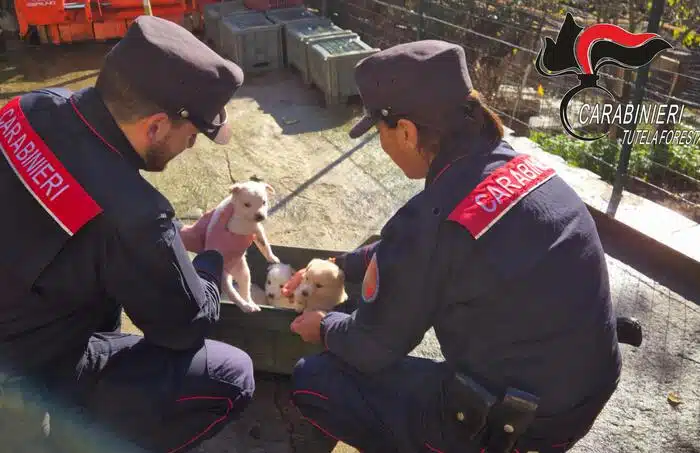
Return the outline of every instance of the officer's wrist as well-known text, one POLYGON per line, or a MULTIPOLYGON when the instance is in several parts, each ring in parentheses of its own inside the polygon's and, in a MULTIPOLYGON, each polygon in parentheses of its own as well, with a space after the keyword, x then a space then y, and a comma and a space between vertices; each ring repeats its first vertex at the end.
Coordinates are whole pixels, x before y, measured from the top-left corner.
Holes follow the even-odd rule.
POLYGON ((186 250, 195 253, 199 253, 205 250, 204 239, 191 225, 182 225, 179 229, 179 234, 182 241, 184 245, 186 250))

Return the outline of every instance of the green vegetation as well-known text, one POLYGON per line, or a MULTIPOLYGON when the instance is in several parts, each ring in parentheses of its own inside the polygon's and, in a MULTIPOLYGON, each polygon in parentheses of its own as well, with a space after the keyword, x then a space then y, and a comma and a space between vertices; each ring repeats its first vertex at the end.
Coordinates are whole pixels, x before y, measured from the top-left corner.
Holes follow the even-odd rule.
MULTIPOLYGON (((653 181, 658 185, 672 189, 682 190, 692 187, 694 191, 699 189, 687 179, 652 163, 652 156, 657 163, 662 156, 666 167, 695 179, 700 179, 700 147, 687 145, 669 145, 665 147, 656 149, 646 145, 634 145, 632 151, 629 164, 629 173, 645 181, 653 181)), ((540 145, 544 151, 563 157, 570 165, 587 169, 601 176, 605 181, 613 182, 621 147, 619 143, 606 137, 590 142, 579 140, 566 134, 558 134, 554 135, 535 131, 530 134, 530 139, 540 145)))
POLYGON ((692 48, 696 48, 700 47, 700 35, 697 31, 697 19, 700 15, 700 3, 696 0, 667 0, 666 15, 666 22, 675 26, 673 34, 673 38, 686 47, 692 48))

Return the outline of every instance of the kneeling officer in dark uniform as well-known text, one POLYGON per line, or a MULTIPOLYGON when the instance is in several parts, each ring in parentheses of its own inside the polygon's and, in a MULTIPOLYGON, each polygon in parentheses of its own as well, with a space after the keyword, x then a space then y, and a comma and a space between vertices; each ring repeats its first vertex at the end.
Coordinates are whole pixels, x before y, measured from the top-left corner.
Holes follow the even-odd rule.
POLYGON ((476 453, 537 452, 564 452, 586 434, 618 384, 621 362, 604 252, 593 220, 580 198, 549 166, 531 156, 517 153, 504 141, 502 123, 481 100, 471 83, 462 47, 430 40, 394 46, 363 60, 356 69, 356 80, 367 114, 350 133, 355 138, 377 125, 382 148, 410 179, 426 178, 425 188, 402 207, 382 229, 380 241, 338 258, 349 282, 362 282, 362 299, 353 314, 312 312, 299 316, 290 327, 307 341, 322 342, 328 351, 302 359, 294 370, 292 398, 302 413, 321 430, 367 453, 414 452, 476 453), (407 356, 432 326, 446 361, 438 362, 407 356))
POLYGON ((49 439, 73 429, 75 445, 64 451, 118 451, 181 452, 189 450, 233 420, 253 397, 254 383, 251 359, 244 351, 205 338, 219 316, 222 257, 218 250, 225 242, 224 226, 205 237, 202 221, 181 231, 173 225, 174 211, 170 203, 140 175, 139 170, 160 171, 176 156, 194 144, 198 132, 223 145, 231 138, 224 107, 243 82, 241 68, 218 55, 181 26, 161 18, 144 16, 134 22, 124 38, 108 53, 95 86, 73 93, 63 90, 38 90, 14 99, 0 110, 0 191, 6 204, 0 231, 0 389, 0 418, 10 410, 7 395, 19 393, 25 403, 36 396, 52 420, 49 439), (119 334, 121 307, 146 336, 119 334), (189 259, 182 240, 204 249, 193 261, 189 259), (88 447, 87 421, 95 422, 93 445, 88 447), (114 432, 130 446, 118 445, 106 433, 114 432))

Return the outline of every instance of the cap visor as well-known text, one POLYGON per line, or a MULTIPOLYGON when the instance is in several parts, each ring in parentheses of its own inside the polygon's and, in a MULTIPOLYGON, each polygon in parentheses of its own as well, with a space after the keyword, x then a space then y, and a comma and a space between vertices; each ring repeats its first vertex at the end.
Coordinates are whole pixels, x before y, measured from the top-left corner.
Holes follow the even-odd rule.
POLYGON ((366 115, 350 130, 349 134, 350 138, 357 138, 361 136, 371 129, 376 123, 376 119, 375 119, 370 116, 366 115))
POLYGON ((227 121, 227 115, 226 111, 224 107, 219 115, 215 118, 214 122, 221 124, 219 127, 211 131, 205 132, 204 133, 207 137, 215 143, 220 145, 224 145, 229 143, 232 137, 232 130, 229 123, 227 121))

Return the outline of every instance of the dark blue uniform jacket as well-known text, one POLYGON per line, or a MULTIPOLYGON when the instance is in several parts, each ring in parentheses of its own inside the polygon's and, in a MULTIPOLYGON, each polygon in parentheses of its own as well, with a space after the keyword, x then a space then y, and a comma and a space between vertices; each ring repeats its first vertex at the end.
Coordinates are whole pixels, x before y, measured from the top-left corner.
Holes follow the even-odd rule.
POLYGON ((471 142, 464 140, 441 152, 432 164, 424 190, 405 204, 381 230, 381 240, 341 257, 348 281, 363 282, 362 302, 352 315, 332 311, 322 322, 322 335, 327 349, 364 373, 378 372, 402 359, 420 343, 426 331, 433 326, 448 365, 468 375, 497 396, 510 386, 540 396, 539 416, 567 413, 574 406, 599 393, 608 392, 619 376, 621 365, 605 257, 593 219, 576 193, 552 170, 540 162, 515 152, 507 143, 466 145, 471 142))
POLYGON ((96 90, 89 88, 76 93, 70 98, 43 91, 29 93, 0 110, 0 144, 4 158, 0 159, 0 187, 6 212, 0 225, 0 371, 19 373, 43 373, 59 364, 76 365, 91 335, 96 331, 113 329, 118 324, 121 306, 152 343, 177 350, 198 347, 211 326, 219 317, 219 292, 222 258, 217 252, 204 252, 191 262, 173 223, 174 210, 168 201, 140 175, 144 163, 115 123, 96 90))

